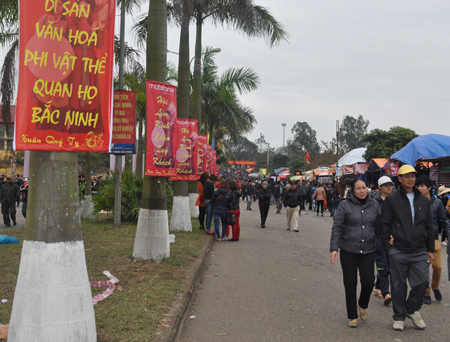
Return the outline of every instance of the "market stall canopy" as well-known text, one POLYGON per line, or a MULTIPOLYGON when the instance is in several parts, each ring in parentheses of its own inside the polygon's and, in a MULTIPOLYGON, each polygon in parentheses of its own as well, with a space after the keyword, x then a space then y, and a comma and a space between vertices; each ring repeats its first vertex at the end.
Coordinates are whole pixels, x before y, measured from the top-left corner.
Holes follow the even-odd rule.
POLYGON ((389 165, 389 159, 385 158, 373 158, 368 168, 368 171, 378 171, 384 168, 389 165))
POLYGON ((429 160, 450 156, 450 137, 448 136, 436 134, 427 134, 414 139, 400 150, 392 155, 390 159, 396 160, 407 164, 415 166, 417 161, 425 158, 429 160))
POLYGON ((288 170, 290 169, 287 167, 283 167, 281 168, 275 169, 274 171, 275 175, 277 175, 283 171, 288 170))
POLYGON ((365 163, 366 161, 363 157, 364 153, 366 152, 366 148, 358 148, 353 150, 352 150, 339 159, 338 163, 337 163, 339 167, 346 165, 353 165, 357 163, 365 163))

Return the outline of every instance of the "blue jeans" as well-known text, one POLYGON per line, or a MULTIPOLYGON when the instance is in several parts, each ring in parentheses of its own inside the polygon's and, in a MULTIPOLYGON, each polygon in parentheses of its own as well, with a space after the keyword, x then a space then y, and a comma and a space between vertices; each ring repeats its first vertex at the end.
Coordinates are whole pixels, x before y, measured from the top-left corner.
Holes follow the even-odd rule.
POLYGON ((217 239, 218 238, 224 238, 226 235, 226 225, 225 220, 226 222, 227 211, 225 210, 213 209, 214 221, 215 230, 217 239), (220 233, 220 226, 219 217, 222 223, 222 236, 220 233))
POLYGON ((334 199, 332 204, 333 206, 333 215, 335 215, 336 211, 338 208, 340 204, 340 199, 334 199))
POLYGON ((204 203, 205 203, 206 213, 206 225, 205 230, 208 232, 210 232, 211 228, 211 224, 213 216, 213 203, 209 200, 205 200, 204 203))

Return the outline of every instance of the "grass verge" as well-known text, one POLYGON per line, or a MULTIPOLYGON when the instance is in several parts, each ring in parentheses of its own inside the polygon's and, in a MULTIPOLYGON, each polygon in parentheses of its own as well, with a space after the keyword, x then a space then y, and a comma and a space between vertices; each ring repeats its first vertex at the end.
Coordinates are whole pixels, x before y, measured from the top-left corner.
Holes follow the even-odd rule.
MULTIPOLYGON (((102 272, 106 269, 119 280, 118 285, 122 287, 123 291, 116 289, 112 295, 95 306, 96 323, 99 342, 119 342, 150 341, 155 337, 156 329, 160 324, 168 307, 174 300, 175 296, 180 290, 180 285, 186 272, 210 237, 203 232, 198 230, 198 220, 193 221, 193 233, 175 233, 176 237, 175 242, 171 244, 171 257, 159 262, 148 262, 132 260, 132 255, 136 230, 136 224, 125 224, 118 228, 110 221, 83 221, 83 234, 86 252, 86 258, 89 281, 108 280, 102 272)), ((21 228, 8 231, 5 235, 18 237, 20 244, 0 245, 0 299, 7 299, 6 303, 0 305, 0 324, 9 324, 16 281, 18 273, 24 232, 21 228)), ((92 288, 93 297, 102 292, 107 288, 92 288)))

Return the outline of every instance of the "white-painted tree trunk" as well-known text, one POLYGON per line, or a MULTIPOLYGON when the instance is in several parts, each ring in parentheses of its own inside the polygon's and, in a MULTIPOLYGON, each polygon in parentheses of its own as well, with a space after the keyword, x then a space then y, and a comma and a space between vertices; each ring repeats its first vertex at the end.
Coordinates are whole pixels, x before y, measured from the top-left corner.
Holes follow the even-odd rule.
POLYGON ((86 267, 84 245, 83 241, 60 242, 50 243, 25 240, 23 244, 19 273, 15 291, 8 336, 8 342, 21 342, 25 341, 42 342, 56 341, 66 342, 97 341, 94 311, 92 300, 92 295, 86 267))
POLYGON ((83 200, 82 214, 82 218, 84 218, 85 219, 89 217, 93 211, 94 207, 92 199, 92 195, 86 195, 84 201, 83 200))
POLYGON ((199 215, 199 207, 197 206, 195 206, 196 201, 198 197, 198 193, 189 193, 189 202, 190 212, 191 218, 197 218, 199 215))
POLYGON ((168 214, 167 210, 144 209, 140 208, 133 254, 133 258, 148 260, 161 260, 170 256, 169 228, 168 223, 168 214))
POLYGON ((192 228, 190 212, 189 203, 189 196, 173 196, 173 205, 171 218, 170 223, 170 231, 185 231, 192 232, 192 228))

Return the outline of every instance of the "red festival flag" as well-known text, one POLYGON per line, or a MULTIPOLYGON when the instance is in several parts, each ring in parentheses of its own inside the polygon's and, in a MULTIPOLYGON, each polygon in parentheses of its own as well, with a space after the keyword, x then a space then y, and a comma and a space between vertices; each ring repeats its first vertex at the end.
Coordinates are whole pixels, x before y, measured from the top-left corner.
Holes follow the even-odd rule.
POLYGON ((147 131, 149 135, 147 139, 145 176, 161 176, 165 177, 175 175, 174 147, 175 135, 175 128, 177 116, 176 97, 176 87, 172 85, 153 81, 147 80, 146 89, 147 87, 147 131))
POLYGON ((205 154, 206 156, 207 136, 205 135, 199 135, 199 138, 197 144, 197 171, 196 173, 198 177, 200 177, 202 173, 206 171, 206 161, 205 154))
POLYGON ((308 164, 311 162, 311 159, 309 154, 306 150, 305 155, 304 157, 308 164))
POLYGON ((106 0, 94 7, 91 2, 65 1, 61 2, 54 0, 20 0, 20 10, 19 80, 16 115, 14 149, 23 150, 94 152, 109 152, 111 136, 111 124, 113 79, 115 0, 106 0))
POLYGON ((196 169, 196 163, 197 159, 196 148, 198 140, 197 124, 197 120, 183 119, 177 119, 176 130, 176 139, 174 144, 175 154, 175 162, 176 174, 169 179, 174 180, 197 180, 196 169))
POLYGON ((205 170, 207 171, 211 174, 214 174, 212 167, 212 147, 211 145, 207 145, 206 156, 207 169, 205 170))

